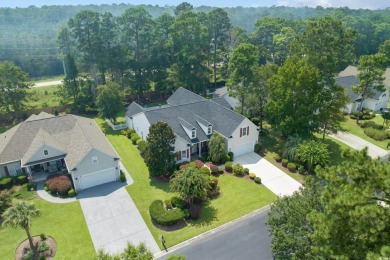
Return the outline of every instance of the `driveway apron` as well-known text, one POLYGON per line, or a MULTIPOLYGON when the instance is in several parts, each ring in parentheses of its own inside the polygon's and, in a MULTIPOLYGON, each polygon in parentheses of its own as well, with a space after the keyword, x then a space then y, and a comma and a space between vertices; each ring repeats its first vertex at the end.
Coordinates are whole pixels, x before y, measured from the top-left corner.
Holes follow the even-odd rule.
POLYGON ((106 252, 114 254, 121 253, 126 246, 128 242, 137 245, 143 241, 149 249, 154 253, 159 251, 159 248, 141 216, 133 201, 121 183, 117 182, 112 182, 81 191, 78 196, 93 243, 96 251, 101 248, 106 252))
POLYGON ((293 192, 298 191, 301 184, 286 174, 281 170, 256 153, 252 152, 235 158, 233 163, 238 163, 242 164, 244 168, 248 168, 251 172, 256 174, 256 176, 260 177, 264 186, 265 186, 274 193, 279 196, 291 195, 293 192))

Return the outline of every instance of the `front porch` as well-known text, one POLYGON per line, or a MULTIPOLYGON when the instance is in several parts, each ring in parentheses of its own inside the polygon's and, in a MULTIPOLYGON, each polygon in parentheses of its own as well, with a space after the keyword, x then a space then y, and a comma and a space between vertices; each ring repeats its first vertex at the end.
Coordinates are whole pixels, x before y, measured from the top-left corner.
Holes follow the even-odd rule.
POLYGON ((46 180, 48 176, 55 174, 64 174, 68 173, 68 170, 65 162, 63 158, 63 157, 59 158, 52 158, 52 160, 48 161, 37 161, 28 163, 24 165, 24 169, 25 168, 30 180, 34 182, 37 182, 46 180))

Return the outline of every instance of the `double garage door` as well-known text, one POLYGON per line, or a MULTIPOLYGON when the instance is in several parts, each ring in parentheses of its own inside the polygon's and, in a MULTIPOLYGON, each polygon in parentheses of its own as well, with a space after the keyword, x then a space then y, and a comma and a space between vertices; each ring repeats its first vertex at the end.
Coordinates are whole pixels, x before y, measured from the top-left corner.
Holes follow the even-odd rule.
POLYGON ((255 151, 254 150, 255 141, 250 141, 252 142, 249 142, 242 144, 235 145, 232 149, 233 154, 234 152, 234 157, 240 156, 247 153, 255 151))
POLYGON ((106 183, 111 182, 116 180, 115 172, 115 168, 111 168, 109 169, 108 169, 96 172, 90 174, 84 175, 79 178, 80 182, 80 187, 82 190, 99 185, 106 183))

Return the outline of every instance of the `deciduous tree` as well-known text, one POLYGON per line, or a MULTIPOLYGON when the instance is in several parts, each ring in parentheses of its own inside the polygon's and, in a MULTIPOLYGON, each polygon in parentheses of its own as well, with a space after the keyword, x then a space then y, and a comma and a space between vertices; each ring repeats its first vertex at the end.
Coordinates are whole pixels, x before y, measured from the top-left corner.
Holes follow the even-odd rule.
POLYGON ((123 109, 122 102, 122 96, 119 90, 119 86, 115 83, 111 82, 106 85, 101 85, 97 87, 98 95, 96 101, 96 105, 98 109, 100 118, 107 118, 111 120, 115 123, 118 115, 123 109))
POLYGON ((219 133, 214 131, 214 132, 211 137, 208 146, 210 159, 214 162, 219 163, 227 156, 226 149, 225 141, 223 137, 219 133))

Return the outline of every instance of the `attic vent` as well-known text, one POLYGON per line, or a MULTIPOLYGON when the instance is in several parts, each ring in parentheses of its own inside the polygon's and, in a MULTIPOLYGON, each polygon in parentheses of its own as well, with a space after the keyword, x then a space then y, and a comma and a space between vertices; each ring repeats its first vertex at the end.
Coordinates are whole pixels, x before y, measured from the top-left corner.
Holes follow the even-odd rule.
POLYGON ((48 155, 48 150, 44 150, 44 155, 48 155))

